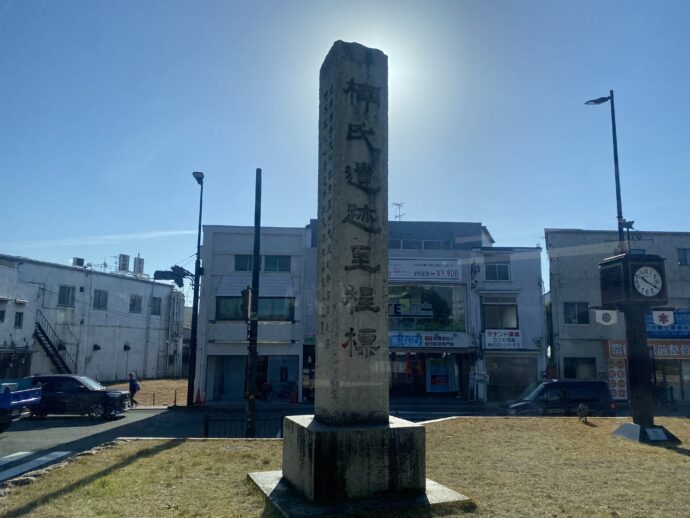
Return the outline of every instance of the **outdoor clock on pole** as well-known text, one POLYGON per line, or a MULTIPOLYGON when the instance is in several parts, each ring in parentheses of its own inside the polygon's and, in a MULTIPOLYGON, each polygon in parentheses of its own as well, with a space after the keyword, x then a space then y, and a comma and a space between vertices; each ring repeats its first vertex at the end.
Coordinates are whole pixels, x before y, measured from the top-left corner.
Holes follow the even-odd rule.
POLYGON ((602 306, 621 307, 633 305, 656 306, 666 304, 668 300, 664 259, 656 255, 628 254, 614 256, 606 259, 600 264, 600 282, 602 301, 602 306))

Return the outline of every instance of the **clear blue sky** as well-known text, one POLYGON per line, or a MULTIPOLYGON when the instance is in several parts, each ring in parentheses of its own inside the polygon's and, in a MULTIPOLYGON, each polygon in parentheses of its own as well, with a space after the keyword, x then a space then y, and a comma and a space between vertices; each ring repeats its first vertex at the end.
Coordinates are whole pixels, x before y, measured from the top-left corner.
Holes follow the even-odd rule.
POLYGON ((690 2, 590 1, 250 2, 208 1, 54 1, 0 0, 0 189, 4 215, 0 241, 0 252, 65 263, 75 255, 97 264, 121 252, 145 257, 147 273, 181 262, 194 253, 199 188, 190 174, 196 169, 206 172, 204 224, 252 225, 254 168, 264 169, 263 225, 301 226, 316 216, 318 69, 334 40, 356 41, 380 48, 390 56, 389 200, 403 202, 407 220, 482 221, 501 246, 532 246, 543 241, 543 227, 615 228, 615 202, 609 105, 586 107, 583 102, 615 90, 624 214, 641 230, 687 230, 690 159, 690 2))

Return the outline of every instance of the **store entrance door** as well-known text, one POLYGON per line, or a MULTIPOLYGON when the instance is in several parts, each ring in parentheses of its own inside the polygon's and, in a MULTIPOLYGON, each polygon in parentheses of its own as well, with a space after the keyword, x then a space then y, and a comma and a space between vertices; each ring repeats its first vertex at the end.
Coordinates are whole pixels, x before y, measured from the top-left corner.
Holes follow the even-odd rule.
POLYGON ((246 360, 246 356, 214 356, 209 358, 209 370, 213 367, 213 401, 240 402, 244 400, 245 370, 246 360))

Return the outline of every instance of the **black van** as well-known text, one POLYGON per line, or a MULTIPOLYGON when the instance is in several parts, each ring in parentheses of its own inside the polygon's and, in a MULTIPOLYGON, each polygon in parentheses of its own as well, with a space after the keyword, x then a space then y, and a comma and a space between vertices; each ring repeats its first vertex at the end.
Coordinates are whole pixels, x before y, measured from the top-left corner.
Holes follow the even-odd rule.
POLYGON ((520 395, 516 400, 510 401, 502 405, 503 414, 511 416, 575 416, 579 405, 584 402, 588 408, 588 415, 601 416, 615 416, 615 404, 609 391, 608 385, 605 381, 587 380, 552 380, 533 384, 520 395))

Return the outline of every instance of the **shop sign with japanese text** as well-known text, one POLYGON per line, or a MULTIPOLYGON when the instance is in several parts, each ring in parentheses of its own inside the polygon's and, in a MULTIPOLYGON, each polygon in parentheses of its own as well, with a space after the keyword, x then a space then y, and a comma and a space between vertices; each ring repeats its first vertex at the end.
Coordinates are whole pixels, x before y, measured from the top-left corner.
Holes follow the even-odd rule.
POLYGON ((468 347, 467 336, 459 333, 429 332, 391 332, 389 335, 389 343, 390 347, 468 347))
POLYGON ((522 339, 520 330, 485 330, 485 345, 487 349, 513 349, 522 348, 522 339))
POLYGON ((389 281, 414 281, 437 282, 457 282, 461 281, 461 265, 459 260, 446 261, 442 260, 404 259, 393 259, 389 261, 389 281))
MULTIPOLYGON (((648 346, 650 350, 650 355, 657 359, 690 359, 690 340, 648 340, 648 346)), ((619 358, 623 359, 627 358, 627 350, 626 341, 623 340, 619 341, 608 341, 609 358, 619 358)))
POLYGON ((645 317, 647 334, 648 338, 671 339, 690 339, 690 309, 678 309, 672 312, 673 319, 671 325, 659 325, 654 323, 652 312, 648 312, 645 317))

